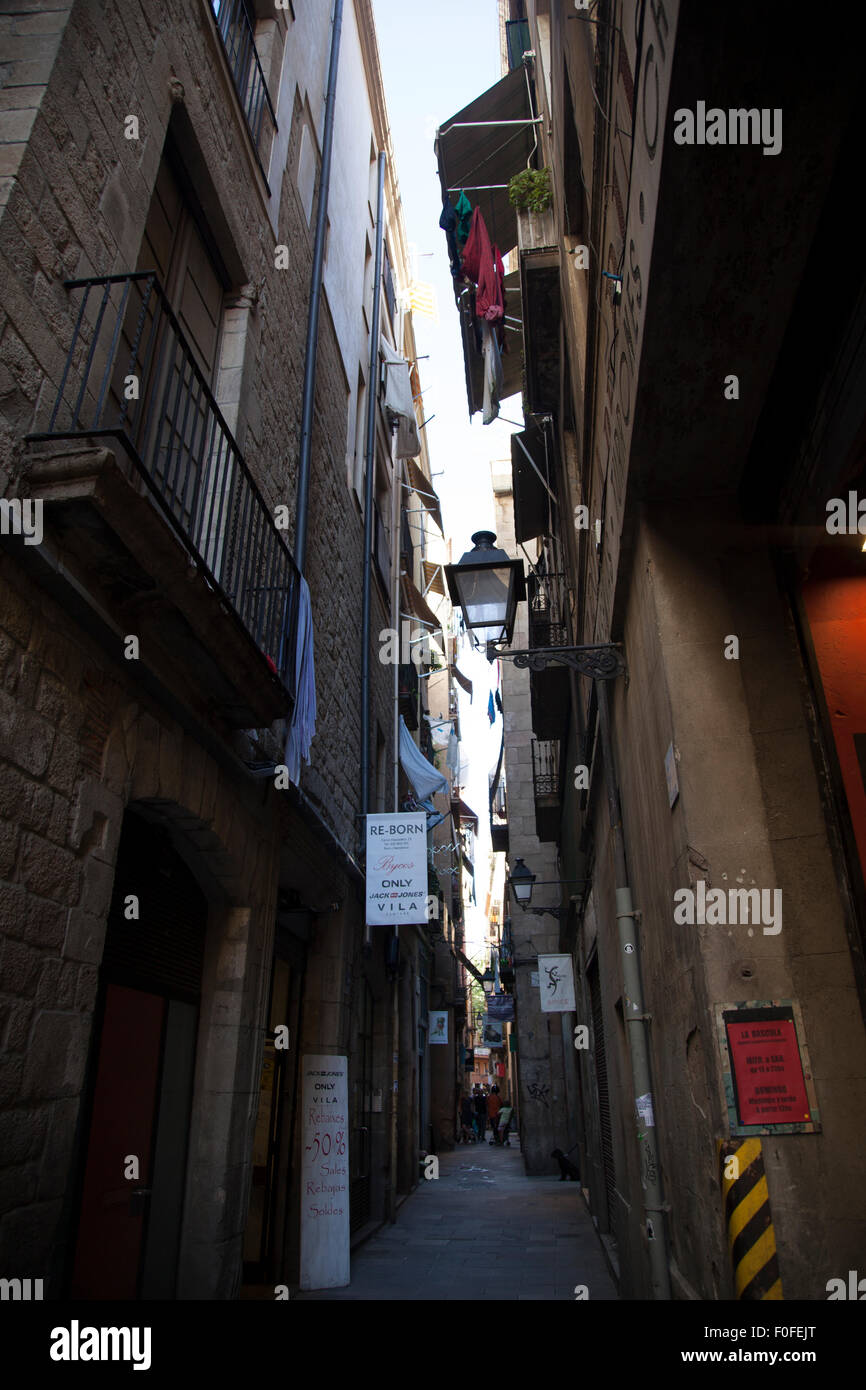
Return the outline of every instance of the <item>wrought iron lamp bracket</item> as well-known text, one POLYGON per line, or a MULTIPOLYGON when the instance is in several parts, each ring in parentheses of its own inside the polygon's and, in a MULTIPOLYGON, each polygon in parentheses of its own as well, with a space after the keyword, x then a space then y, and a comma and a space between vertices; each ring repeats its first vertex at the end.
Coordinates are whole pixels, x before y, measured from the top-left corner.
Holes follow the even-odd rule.
POLYGON ((580 674, 595 680, 609 680, 628 673, 621 644, 592 644, 569 647, 544 647, 522 650, 508 650, 500 643, 490 641, 487 645, 487 655, 489 660, 496 658, 512 660, 517 668, 540 672, 553 665, 560 665, 572 668, 580 674))

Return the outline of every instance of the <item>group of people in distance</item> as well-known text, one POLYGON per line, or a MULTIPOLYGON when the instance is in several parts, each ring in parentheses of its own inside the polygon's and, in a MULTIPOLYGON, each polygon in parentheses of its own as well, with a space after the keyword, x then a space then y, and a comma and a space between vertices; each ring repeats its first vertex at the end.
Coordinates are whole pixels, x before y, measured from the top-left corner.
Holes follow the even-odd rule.
POLYGON ((476 1084, 471 1093, 461 1092, 459 1106, 460 1132, 458 1142, 483 1142, 489 1122, 493 1135, 490 1144, 510 1147, 509 1132, 514 1110, 507 1098, 504 1104, 495 1083, 490 1089, 476 1084))

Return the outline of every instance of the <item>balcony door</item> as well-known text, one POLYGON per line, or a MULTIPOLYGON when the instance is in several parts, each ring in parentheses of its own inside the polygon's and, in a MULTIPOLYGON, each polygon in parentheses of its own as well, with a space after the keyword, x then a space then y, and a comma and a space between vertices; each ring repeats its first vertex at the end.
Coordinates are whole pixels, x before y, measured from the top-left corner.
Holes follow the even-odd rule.
POLYGON ((136 267, 138 271, 154 270, 165 296, 164 301, 141 281, 126 320, 125 335, 139 344, 136 360, 142 401, 137 432, 139 455, 170 512, 214 569, 215 550, 221 550, 224 521, 217 499, 228 490, 228 452, 225 434, 213 410, 226 279, 206 241, 201 222, 184 190, 178 161, 163 154, 150 204, 136 267))

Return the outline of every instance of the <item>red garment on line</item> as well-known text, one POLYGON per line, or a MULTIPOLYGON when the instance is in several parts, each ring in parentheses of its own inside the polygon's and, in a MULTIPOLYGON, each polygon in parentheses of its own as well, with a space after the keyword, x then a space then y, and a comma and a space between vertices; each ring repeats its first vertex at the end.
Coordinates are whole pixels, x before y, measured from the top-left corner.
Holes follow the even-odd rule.
POLYGON ((469 236, 463 251, 462 266, 463 275, 477 284, 476 316, 492 323, 501 321, 504 316, 504 268, 498 247, 492 245, 480 208, 476 207, 473 212, 469 236))

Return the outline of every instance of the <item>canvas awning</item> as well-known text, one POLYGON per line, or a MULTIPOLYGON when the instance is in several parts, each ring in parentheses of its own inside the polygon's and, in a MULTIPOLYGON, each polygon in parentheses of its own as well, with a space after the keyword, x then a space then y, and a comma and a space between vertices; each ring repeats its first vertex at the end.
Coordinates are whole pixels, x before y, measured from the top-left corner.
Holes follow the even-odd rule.
POLYGON ((411 578, 404 574, 402 578, 403 590, 410 614, 427 627, 433 630, 441 629, 441 622, 432 611, 411 578))
POLYGON ((452 799, 451 805, 453 814, 455 819, 458 823, 467 822, 473 822, 477 834, 478 822, 478 818, 476 814, 462 799, 452 799))
POLYGON ((471 701, 473 690, 473 683, 453 664, 450 668, 455 678, 469 696, 471 701))
POLYGON ((516 542, 527 542, 550 532, 550 517, 556 505, 555 490, 556 471, 552 440, 548 439, 546 451, 544 430, 537 425, 511 435, 513 501, 516 542))
POLYGON ((444 598, 446 593, 442 564, 435 562, 424 560, 422 564, 425 580, 425 592, 435 592, 444 598))
POLYGON ((473 206, 480 206, 491 240, 505 254, 517 245, 516 214, 508 199, 507 185, 511 177, 526 166, 536 143, 528 71, 521 65, 444 123, 438 130, 435 144, 443 198, 455 203, 462 188, 473 206))
POLYGON ((417 493, 423 505, 428 511, 444 536, 444 531, 439 498, 432 485, 414 458, 405 458, 409 486, 417 493))

